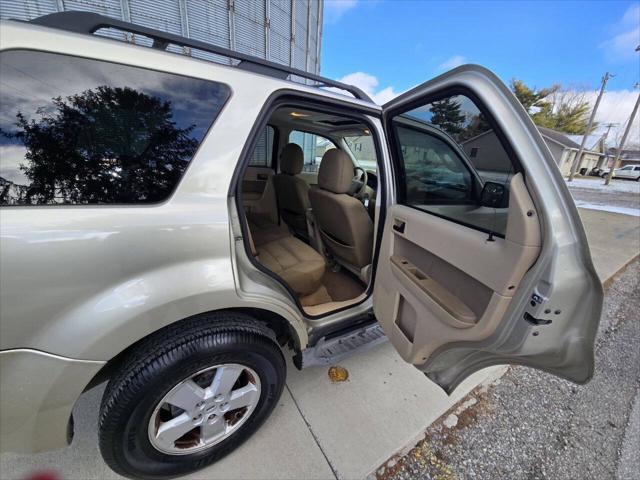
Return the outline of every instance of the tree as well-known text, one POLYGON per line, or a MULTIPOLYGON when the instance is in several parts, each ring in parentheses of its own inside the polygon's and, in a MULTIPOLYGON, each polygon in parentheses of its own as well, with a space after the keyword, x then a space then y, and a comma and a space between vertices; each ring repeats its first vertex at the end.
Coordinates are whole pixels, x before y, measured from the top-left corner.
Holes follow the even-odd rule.
POLYGON ((596 129, 598 124, 594 121, 590 132, 586 132, 592 107, 587 99, 585 91, 567 90, 561 90, 552 96, 552 109, 553 129, 571 134, 578 134, 591 133, 596 129))
POLYGON ((457 140, 459 134, 464 130, 465 115, 460 111, 461 105, 452 97, 448 97, 442 100, 433 102, 430 110, 432 114, 431 123, 437 126, 457 140))
POLYGON ((522 80, 516 79, 511 79, 511 88, 513 92, 528 113, 532 115, 538 111, 551 105, 546 99, 551 95, 555 93, 560 89, 560 85, 555 84, 550 87, 541 89, 533 88, 528 87, 522 80))
MULTIPOLYGON (((574 90, 564 89, 556 83, 550 87, 541 89, 530 88, 520 80, 514 78, 511 82, 512 91, 525 108, 536 125, 556 130, 570 134, 582 134, 586 132, 591 107, 584 92, 574 90)), ((593 122, 592 131, 597 127, 597 123, 593 122)))
POLYGON ((56 203, 128 203, 155 202, 163 199, 178 181, 187 163, 195 152, 199 142, 190 136, 194 126, 179 129, 173 120, 171 103, 127 87, 119 88, 102 86, 65 98, 57 97, 52 99, 52 104, 37 109, 38 119, 28 120, 20 111, 17 115, 17 132, 1 132, 4 136, 20 140, 26 148, 25 163, 19 166, 30 182, 20 202, 37 204, 56 203))
POLYGON ((459 134, 457 139, 459 143, 461 143, 467 140, 477 136, 488 131, 492 129, 492 128, 485 118, 484 114, 478 112, 478 114, 471 116, 467 119, 467 124, 463 131, 459 134))

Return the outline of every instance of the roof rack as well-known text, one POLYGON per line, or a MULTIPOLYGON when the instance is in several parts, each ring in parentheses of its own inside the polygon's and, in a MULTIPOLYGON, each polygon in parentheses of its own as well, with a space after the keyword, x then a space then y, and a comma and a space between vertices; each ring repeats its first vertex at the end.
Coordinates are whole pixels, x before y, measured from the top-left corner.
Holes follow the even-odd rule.
POLYGON ((77 33, 92 34, 103 28, 112 28, 126 32, 145 36, 153 40, 152 48, 164 50, 171 44, 192 48, 227 57, 241 61, 236 67, 241 69, 282 79, 287 79, 290 75, 294 75, 318 82, 317 87, 334 87, 349 92, 356 98, 372 102, 371 98, 358 87, 329 79, 315 74, 214 45, 201 41, 192 39, 93 13, 87 12, 70 11, 50 14, 33 19, 30 23, 77 33))

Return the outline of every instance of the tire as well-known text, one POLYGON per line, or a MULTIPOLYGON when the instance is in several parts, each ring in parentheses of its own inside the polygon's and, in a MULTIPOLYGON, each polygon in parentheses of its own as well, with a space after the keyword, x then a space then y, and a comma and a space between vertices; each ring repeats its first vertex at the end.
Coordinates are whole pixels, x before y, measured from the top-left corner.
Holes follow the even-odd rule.
POLYGON ((271 331, 251 317, 241 313, 226 312, 194 317, 170 326, 141 341, 127 356, 119 373, 110 380, 102 400, 99 422, 99 447, 104 460, 116 473, 130 478, 163 479, 183 475, 210 465, 235 449, 251 436, 268 417, 274 408, 283 390, 286 373, 286 366, 283 355, 271 331), (251 392, 251 406, 222 413, 222 407, 231 403, 200 406, 203 402, 194 405, 204 413, 205 421, 176 441, 163 439, 160 429, 167 425, 160 418, 169 418, 172 422, 197 420, 190 405, 183 410, 175 405, 179 393, 189 389, 184 383, 210 385, 208 390, 197 390, 198 394, 215 390, 215 378, 234 369, 240 371, 238 379, 231 381, 229 397, 239 391, 238 386, 244 381, 251 392), (209 413, 220 406, 217 425, 224 425, 220 439, 210 445, 203 445, 206 420, 217 416, 209 413))

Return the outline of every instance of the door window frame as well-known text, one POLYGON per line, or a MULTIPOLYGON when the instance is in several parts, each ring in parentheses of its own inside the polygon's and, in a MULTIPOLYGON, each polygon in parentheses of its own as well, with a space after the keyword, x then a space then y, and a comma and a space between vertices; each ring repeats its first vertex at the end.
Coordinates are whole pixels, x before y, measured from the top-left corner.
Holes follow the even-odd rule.
MULTIPOLYGON (((354 308, 368 300, 373 294, 376 274, 390 193, 380 181, 378 187, 379 202, 380 207, 377 228, 374 232, 374 249, 372 257, 370 281, 364 293, 365 297, 361 301, 318 315, 309 315, 304 309, 295 293, 281 278, 258 262, 251 253, 248 231, 242 200, 242 179, 256 144, 260 130, 267 124, 274 111, 280 108, 289 106, 323 112, 329 112, 356 120, 366 125, 372 133, 381 178, 393 174, 387 170, 384 160, 382 139, 367 116, 378 118, 382 122, 382 113, 378 108, 356 105, 350 102, 296 90, 284 89, 273 92, 267 99, 256 119, 247 140, 244 145, 234 171, 230 184, 228 196, 235 199, 246 255, 253 266, 279 283, 286 289, 294 303, 303 317, 310 320, 318 320, 354 308)), ((341 321, 315 327, 309 337, 317 339, 344 328, 346 324, 341 321)))
MULTIPOLYGON (((392 122, 393 117, 406 113, 424 105, 458 95, 463 95, 473 102, 496 135, 500 144, 505 151, 513 167, 511 177, 521 172, 526 181, 526 173, 510 142, 504 134, 500 125, 481 99, 468 87, 461 85, 453 85, 435 92, 431 95, 424 95, 410 102, 384 110, 382 117, 383 128, 389 145, 390 160, 395 173, 394 179, 396 194, 396 203, 452 222, 459 225, 486 233, 490 235, 504 239, 505 234, 488 229, 453 218, 407 204, 404 200, 406 184, 406 179, 400 144, 392 122)), ((442 130, 434 128, 445 143, 452 141, 456 147, 460 144, 442 130)), ((473 175, 478 178, 477 173, 473 175)))

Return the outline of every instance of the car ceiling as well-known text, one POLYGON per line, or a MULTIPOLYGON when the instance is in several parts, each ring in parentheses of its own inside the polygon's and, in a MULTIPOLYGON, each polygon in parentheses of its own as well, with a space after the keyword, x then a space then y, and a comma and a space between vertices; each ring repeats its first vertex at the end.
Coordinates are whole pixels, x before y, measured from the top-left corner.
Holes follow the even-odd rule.
POLYGON ((364 124, 348 117, 291 107, 284 107, 276 110, 272 115, 269 123, 275 126, 285 126, 292 129, 321 134, 327 136, 340 137, 354 135, 368 134, 368 129, 364 124))

